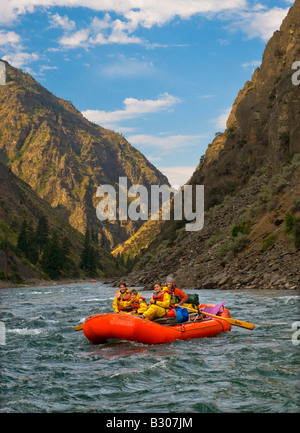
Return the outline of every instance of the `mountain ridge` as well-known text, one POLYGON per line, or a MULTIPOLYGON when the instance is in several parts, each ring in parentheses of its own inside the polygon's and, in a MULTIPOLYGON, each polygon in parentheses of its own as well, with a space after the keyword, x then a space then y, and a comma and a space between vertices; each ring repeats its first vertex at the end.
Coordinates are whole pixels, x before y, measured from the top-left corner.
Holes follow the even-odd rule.
POLYGON ((96 208, 98 201, 95 194, 98 187, 102 184, 118 185, 120 176, 127 176, 129 187, 134 184, 142 184, 149 188, 151 184, 168 184, 167 178, 161 173, 136 149, 132 146, 120 135, 90 122, 68 101, 58 98, 42 86, 30 76, 4 62, 6 66, 6 84, 0 87, 0 122, 1 128, 0 159, 11 168, 14 173, 26 182, 43 198, 59 211, 64 218, 75 228, 83 233, 88 228, 100 233, 99 240, 110 249, 133 234, 141 224, 130 221, 121 223, 117 221, 100 223, 96 215, 96 208))

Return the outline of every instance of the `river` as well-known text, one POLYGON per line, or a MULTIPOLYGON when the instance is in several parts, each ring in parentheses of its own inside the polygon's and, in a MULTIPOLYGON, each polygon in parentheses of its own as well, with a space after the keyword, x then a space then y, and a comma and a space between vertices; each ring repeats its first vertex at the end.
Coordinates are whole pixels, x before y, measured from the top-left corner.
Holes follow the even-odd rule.
MULTIPOLYGON (((208 290, 198 291, 201 303, 210 302, 218 303, 225 302, 233 318, 256 324, 254 331, 234 326, 231 331, 211 338, 176 342, 160 345, 146 345, 122 341, 100 345, 91 345, 81 331, 75 332, 73 328, 91 314, 110 311, 115 289, 106 284, 88 282, 53 286, 1 289, 0 341, 1 367, 1 412, 20 413, 51 412, 110 413, 199 413, 209 412, 258 413, 299 413, 299 393, 300 389, 299 364, 300 323, 299 318, 299 291, 234 291, 208 290)), ((143 296, 150 298, 152 292, 143 292, 143 296)))

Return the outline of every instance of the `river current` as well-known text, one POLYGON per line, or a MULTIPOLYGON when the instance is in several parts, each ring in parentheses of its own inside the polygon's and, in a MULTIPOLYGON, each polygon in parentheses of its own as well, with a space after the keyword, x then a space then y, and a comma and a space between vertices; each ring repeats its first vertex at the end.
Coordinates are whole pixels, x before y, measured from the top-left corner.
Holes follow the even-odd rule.
MULTIPOLYGON (((196 291, 199 295, 201 303, 225 303, 232 317, 256 324, 253 332, 233 325, 231 331, 209 338, 181 341, 159 345, 145 345, 133 342, 117 341, 93 346, 80 331, 74 331, 74 327, 91 314, 112 311, 112 301, 116 289, 106 284, 88 282, 53 286, 4 289, 0 290, 1 306, 0 323, 1 327, 0 342, 1 372, 0 411, 14 413, 56 412, 136 413, 188 413, 221 412, 246 413, 297 413, 300 409, 299 349, 300 345, 299 291, 233 291, 211 290, 196 291)), ((142 293, 148 300, 151 296, 151 291, 142 293)))

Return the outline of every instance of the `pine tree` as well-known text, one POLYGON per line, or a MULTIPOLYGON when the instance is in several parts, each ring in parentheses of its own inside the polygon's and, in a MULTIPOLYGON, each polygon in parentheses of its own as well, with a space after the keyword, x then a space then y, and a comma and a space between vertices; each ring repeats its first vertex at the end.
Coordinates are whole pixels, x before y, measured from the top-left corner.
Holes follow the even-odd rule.
POLYGON ((84 247, 81 254, 80 263, 80 268, 87 271, 92 275, 96 274, 97 272, 97 266, 99 259, 97 250, 94 247, 91 243, 90 233, 87 229, 85 236, 84 247))
MULTIPOLYGON (((36 229, 33 228, 31 224, 24 220, 22 224, 18 238, 17 245, 18 248, 31 263, 35 264, 39 263, 42 269, 50 278, 55 279, 61 276, 66 276, 71 272, 73 276, 78 274, 77 266, 71 256, 71 251, 72 245, 70 241, 66 236, 61 240, 56 232, 50 238, 48 223, 46 217, 41 217, 38 222, 36 229)), ((89 232, 87 235, 86 244, 88 253, 85 268, 86 270, 95 269, 95 264, 97 261, 97 257, 90 243, 89 232)))
POLYGON ((97 250, 92 246, 90 246, 89 258, 89 262, 88 269, 91 274, 92 275, 93 275, 97 273, 97 269, 98 255, 97 250))
POLYGON ((47 273, 51 279, 55 279, 59 277, 61 273, 62 265, 61 267, 62 261, 62 253, 58 237, 55 232, 52 237, 47 244, 44 250, 41 262, 42 267, 43 271, 47 273))
POLYGON ((39 258, 39 254, 35 239, 35 235, 34 230, 31 224, 24 220, 21 226, 20 233, 18 237, 17 244, 18 249, 23 252, 25 256, 31 263, 36 264, 39 258))
POLYGON ((72 244, 71 243, 68 237, 64 237, 62 243, 62 252, 66 257, 70 255, 71 251, 72 244))
POLYGON ((81 254, 80 261, 80 268, 86 270, 88 269, 90 257, 90 235, 89 230, 86 230, 84 243, 84 247, 81 254))
POLYGON ((62 242, 61 249, 61 268, 65 270, 69 270, 72 263, 73 263, 74 266, 74 262, 70 259, 71 249, 72 245, 70 241, 67 237, 64 237, 62 242))
POLYGON ((35 237, 36 243, 41 253, 49 241, 49 228, 47 218, 43 216, 39 218, 38 224, 35 233, 35 237))
POLYGON ((31 263, 36 264, 39 258, 39 253, 38 248, 36 242, 35 233, 33 228, 31 224, 27 224, 27 246, 26 257, 31 263))
POLYGON ((1 240, 1 237, 0 240, 0 250, 4 250, 4 271, 0 271, 0 277, 1 279, 4 277, 6 280, 8 277, 8 267, 9 251, 9 247, 10 245, 8 241, 6 228, 5 230, 4 228, 4 239, 1 240))
POLYGON ((28 247, 27 227, 27 222, 25 219, 22 223, 19 235, 17 241, 17 245, 18 249, 24 253, 26 255, 28 247))

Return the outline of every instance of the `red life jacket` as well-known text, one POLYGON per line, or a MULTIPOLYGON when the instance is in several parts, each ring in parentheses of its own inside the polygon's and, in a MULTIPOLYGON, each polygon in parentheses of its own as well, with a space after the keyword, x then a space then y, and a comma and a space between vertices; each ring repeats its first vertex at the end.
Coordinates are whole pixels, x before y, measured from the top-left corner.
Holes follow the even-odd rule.
POLYGON ((120 293, 121 300, 120 298, 120 300, 124 301, 128 302, 126 301, 130 301, 131 297, 130 299, 130 294, 125 292, 124 294, 120 293))
POLYGON ((171 294, 172 292, 168 290, 163 290, 165 291, 159 292, 161 293, 157 295, 155 294, 154 293, 153 298, 156 302, 157 301, 163 302, 163 297, 165 293, 167 293, 171 294))
POLYGON ((175 295, 175 290, 177 289, 179 290, 175 283, 173 283, 171 291, 171 296, 170 294, 171 299, 170 301, 170 305, 173 305, 180 302, 182 298, 179 297, 175 295))
POLYGON ((174 282, 172 285, 171 293, 174 293, 175 289, 179 289, 178 288, 174 282))
POLYGON ((137 310, 139 309, 140 305, 141 302, 145 302, 146 298, 142 297, 141 297, 137 299, 135 299, 132 301, 131 302, 131 306, 132 310, 136 311, 137 310))
MULTIPOLYGON (((122 298, 118 301, 122 301, 129 302, 131 298, 130 299, 130 295, 129 291, 122 294, 121 292, 117 293, 119 294, 117 295, 121 297, 122 298)), ((128 307, 123 307, 122 305, 118 305, 118 309, 119 311, 124 310, 124 311, 128 309, 128 307)))

